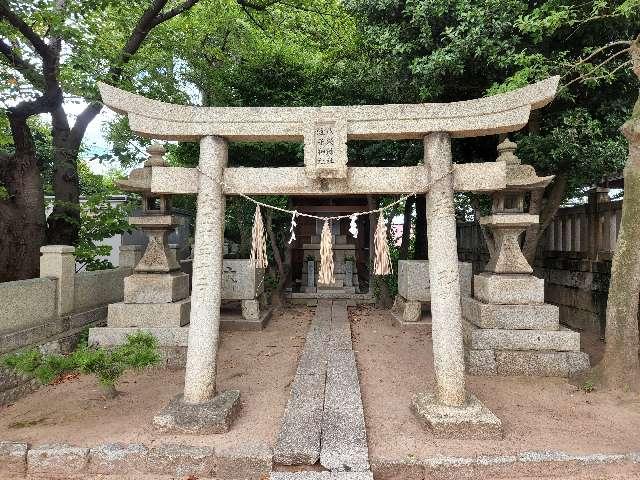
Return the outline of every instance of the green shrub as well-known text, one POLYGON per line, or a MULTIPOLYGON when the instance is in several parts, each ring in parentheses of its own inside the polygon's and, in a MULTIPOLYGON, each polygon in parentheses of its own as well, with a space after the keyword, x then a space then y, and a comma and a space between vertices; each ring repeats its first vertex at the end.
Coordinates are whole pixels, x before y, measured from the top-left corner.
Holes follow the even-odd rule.
POLYGON ((15 371, 35 377, 43 384, 48 384, 64 373, 71 372, 76 372, 95 375, 106 396, 112 396, 116 394, 115 386, 118 380, 125 371, 132 369, 141 369, 158 363, 157 340, 151 334, 144 332, 138 332, 127 336, 126 344, 110 349, 89 347, 85 342, 81 342, 74 352, 68 355, 42 354, 38 349, 31 349, 5 356, 1 361, 5 366, 15 371))

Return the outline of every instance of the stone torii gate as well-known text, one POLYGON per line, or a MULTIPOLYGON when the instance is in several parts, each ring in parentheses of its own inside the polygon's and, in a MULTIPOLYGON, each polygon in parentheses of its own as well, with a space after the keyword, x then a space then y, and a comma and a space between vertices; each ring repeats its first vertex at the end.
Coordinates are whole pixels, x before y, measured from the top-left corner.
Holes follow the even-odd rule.
POLYGON ((490 192, 506 188, 506 166, 504 162, 452 164, 451 138, 491 135, 519 130, 528 122, 531 110, 544 107, 554 98, 560 77, 554 77, 508 93, 456 103, 312 107, 200 107, 169 104, 132 94, 105 84, 99 84, 103 102, 117 112, 127 114, 131 130, 142 136, 165 140, 196 141, 200 143, 199 171, 194 168, 152 166, 151 192, 159 194, 198 194, 190 319, 184 395, 174 400, 158 418, 164 427, 187 431, 227 431, 239 404, 239 392, 224 392, 216 396, 216 360, 218 343, 225 200, 225 195, 341 195, 426 193, 434 366, 437 392, 424 396, 419 413, 430 425, 441 430, 449 424, 455 436, 468 427, 487 425, 500 429, 500 421, 473 396, 465 391, 463 339, 453 191, 490 192), (412 167, 349 167, 347 163, 347 140, 423 139, 425 164, 412 167), (304 141, 305 166, 288 168, 227 168, 228 141, 304 141))

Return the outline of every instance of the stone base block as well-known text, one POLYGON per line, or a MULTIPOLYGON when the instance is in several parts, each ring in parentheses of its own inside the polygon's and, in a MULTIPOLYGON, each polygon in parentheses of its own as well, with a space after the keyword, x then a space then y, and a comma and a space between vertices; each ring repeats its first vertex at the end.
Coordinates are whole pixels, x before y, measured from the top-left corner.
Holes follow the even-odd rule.
POLYGON ((434 394, 428 393, 422 393, 415 396, 412 403, 412 408, 419 419, 423 421, 430 429, 435 437, 440 438, 471 439, 502 439, 503 433, 501 420, 486 407, 473 395, 468 392, 466 405, 459 407, 450 407, 441 405, 434 394))
POLYGON ((162 432, 212 434, 229 432, 232 424, 239 414, 241 406, 240 401, 240 392, 236 390, 228 390, 219 394, 208 402, 197 404, 184 403, 182 394, 176 397, 160 412, 153 419, 153 425, 162 432))
POLYGON ((259 312, 259 318, 256 320, 246 318, 239 314, 221 313, 220 322, 220 329, 224 331, 259 331, 265 328, 271 317, 272 316, 273 308, 269 307, 259 312))
POLYGON ((106 347, 120 345, 126 342, 126 336, 141 331, 149 332, 156 338, 160 347, 186 347, 188 343, 188 327, 166 327, 155 328, 144 327, 140 328, 136 327, 98 327, 89 329, 89 345, 98 345, 106 347))
POLYGON ((494 329, 480 329, 467 321, 463 321, 465 343, 469 348, 477 350, 523 350, 546 351, 580 351, 580 334, 564 327, 557 331, 547 330, 516 330, 494 329))
POLYGON ((178 327, 183 326, 189 323, 190 309, 191 305, 190 298, 173 303, 147 303, 143 304, 117 303, 109 305, 107 323, 108 327, 178 327))
POLYGON ((189 296, 189 276, 181 272, 174 272, 163 274, 134 274, 124 278, 124 303, 130 303, 143 304, 166 303, 174 302, 184 299, 189 296))
POLYGON ((396 295, 393 306, 391 310, 391 314, 396 321, 402 323, 406 323, 419 322, 422 317, 422 303, 418 301, 408 301, 400 295, 396 295))
POLYGON ((529 351, 470 350, 466 354, 466 370, 471 375, 478 375, 491 376, 495 375, 508 376, 527 376, 568 377, 589 369, 590 365, 588 354, 581 352, 551 352, 529 351))
POLYGON ((463 317, 470 322, 483 329, 510 329, 559 330, 559 310, 557 306, 548 304, 522 305, 500 305, 483 303, 474 298, 464 296, 461 300, 463 317))
POLYGON ((474 276, 474 297, 483 303, 496 304, 544 304, 544 280, 532 275, 499 275, 487 273, 482 273, 474 276))

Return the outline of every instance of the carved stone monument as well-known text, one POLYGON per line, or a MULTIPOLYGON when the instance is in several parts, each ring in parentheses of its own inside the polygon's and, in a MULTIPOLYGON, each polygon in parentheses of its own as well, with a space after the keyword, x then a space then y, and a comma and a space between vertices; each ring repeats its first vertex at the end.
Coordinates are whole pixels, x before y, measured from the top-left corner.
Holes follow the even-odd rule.
POLYGON ((521 164, 515 154, 516 144, 507 139, 498 146, 498 160, 507 163, 507 188, 493 194, 493 205, 491 215, 480 219, 480 223, 489 230, 492 241, 489 247, 491 257, 484 272, 474 277, 474 297, 462 298, 467 362, 467 372, 478 375, 521 375, 566 376, 589 367, 589 357, 580 351, 580 333, 560 326, 558 307, 544 303, 544 280, 531 275, 533 271, 520 249, 519 238, 528 226, 538 222, 538 216, 524 212, 525 194, 532 190, 546 187, 553 177, 538 177, 531 166, 521 164))

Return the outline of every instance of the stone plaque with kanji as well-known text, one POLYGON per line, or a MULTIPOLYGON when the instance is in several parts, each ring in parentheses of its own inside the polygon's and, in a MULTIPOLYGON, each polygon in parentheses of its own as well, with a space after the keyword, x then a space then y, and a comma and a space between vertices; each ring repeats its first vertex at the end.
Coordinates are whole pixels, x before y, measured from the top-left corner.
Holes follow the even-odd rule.
POLYGON ((347 148, 346 144, 347 138, 347 125, 345 120, 319 117, 306 121, 304 138, 305 146, 305 167, 308 175, 315 178, 347 178, 347 148))

